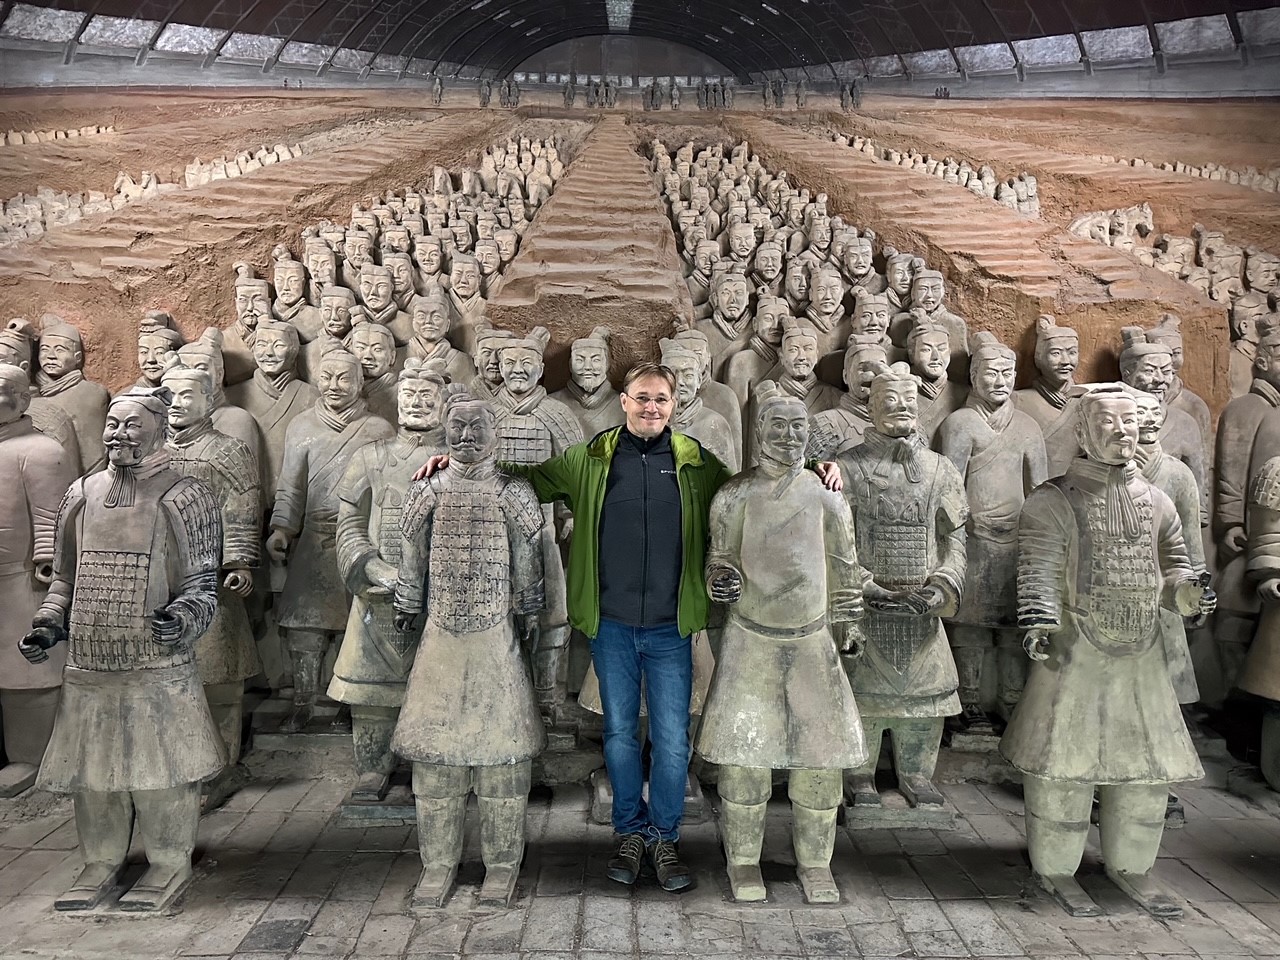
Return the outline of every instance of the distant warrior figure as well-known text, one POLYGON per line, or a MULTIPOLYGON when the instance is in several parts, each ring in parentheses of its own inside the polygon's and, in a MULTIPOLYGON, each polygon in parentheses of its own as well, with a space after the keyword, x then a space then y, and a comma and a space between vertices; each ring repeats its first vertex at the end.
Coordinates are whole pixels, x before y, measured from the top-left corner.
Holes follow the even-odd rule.
POLYGON ((1213 439, 1210 410, 1206 402, 1198 395, 1186 388, 1180 374, 1184 361, 1184 344, 1180 327, 1181 321, 1177 315, 1166 312, 1156 326, 1147 330, 1147 340, 1168 346, 1171 355, 1173 377, 1162 398, 1165 407, 1170 410, 1179 410, 1189 415, 1200 428, 1205 450, 1206 463, 1212 462, 1212 451, 1213 439))
POLYGON ((860 444, 871 423, 869 403, 871 382, 888 366, 884 345, 878 337, 853 335, 844 357, 844 378, 849 391, 841 395, 838 405, 831 409, 815 414, 809 438, 809 456, 822 460, 829 460, 842 449, 860 444))
POLYGON ((309 304, 306 299, 307 288, 306 269, 303 263, 294 259, 286 248, 278 247, 274 252, 273 280, 276 296, 271 307, 271 313, 275 319, 292 323, 298 330, 300 339, 304 342, 309 342, 322 334, 322 321, 319 307, 309 304))
POLYGON ((190 882, 200 809, 200 782, 225 766, 225 751, 199 679, 194 647, 215 615, 222 536, 219 508, 207 486, 170 468, 163 444, 169 405, 165 388, 132 388, 110 402, 103 435, 109 461, 106 470, 73 482, 59 508, 50 588, 19 648, 28 661, 41 664, 56 643, 68 642, 62 693, 52 736, 36 783, 41 789, 72 795, 84 867, 54 905, 57 910, 91 910, 112 890, 123 872, 136 820, 150 865, 118 902, 119 910, 160 911, 170 907, 190 882))
POLYGON ((713 277, 708 303, 713 310, 709 318, 695 322, 694 328, 705 334, 708 340, 711 357, 713 378, 719 380, 723 378, 722 369, 733 355, 746 346, 751 327, 750 298, 745 275, 727 270, 713 277))
POLYGON ((966 581, 959 609, 950 620, 950 639, 959 677, 960 725, 971 733, 990 734, 996 730, 983 703, 983 672, 989 649, 995 648, 997 672, 996 689, 998 712, 1007 720, 1021 695, 1026 669, 1016 628, 1017 520, 1026 496, 1047 478, 1047 456, 1039 425, 1011 403, 1016 371, 1016 353, 985 331, 972 339, 971 387, 965 407, 948 416, 938 431, 935 445, 964 478, 969 505, 966 581))
POLYGON ((1250 292, 1236 299, 1229 309, 1229 320, 1232 342, 1229 359, 1230 383, 1231 395, 1233 399, 1247 394, 1251 387, 1254 374, 1253 370, 1259 336, 1258 329, 1259 320, 1269 312, 1267 298, 1260 293, 1250 292))
POLYGON ((294 710, 281 726, 283 732, 299 732, 312 719, 318 691, 321 664, 330 639, 345 628, 349 612, 349 596, 339 576, 335 542, 339 505, 337 489, 350 459, 363 444, 394 436, 394 428, 384 420, 370 415, 361 394, 362 378, 360 362, 337 342, 331 342, 319 365, 316 384, 320 396, 314 407, 295 418, 286 431, 285 451, 266 548, 273 561, 288 565, 286 578, 276 604, 277 622, 287 633, 286 640, 293 664, 294 710))
POLYGON ((1038 375, 1030 387, 1014 392, 1014 403, 1018 410, 1030 416, 1041 428, 1048 457, 1048 474, 1050 478, 1063 475, 1072 462, 1081 452, 1075 437, 1079 413, 1079 399, 1071 393, 1079 360, 1079 339, 1075 330, 1057 325, 1053 316, 1045 315, 1037 318, 1035 356, 1038 375))
POLYGON ((531 761, 545 746, 545 732, 529 676, 530 649, 544 604, 542 514, 530 483, 500 472, 497 463, 498 434, 493 406, 462 394, 451 397, 445 411, 445 432, 451 467, 412 486, 404 509, 402 551, 394 597, 396 626, 408 635, 425 612, 419 646, 392 741, 392 750, 412 761, 423 871, 413 894, 414 905, 442 907, 450 897, 461 858, 468 793, 476 792, 485 878, 478 898, 483 905, 510 906, 525 847, 525 815, 531 783, 531 761))
POLYGON ((894 343, 900 347, 904 347, 911 327, 917 323, 926 321, 946 328, 950 334, 952 359, 950 373, 951 377, 959 382, 967 382, 969 371, 968 327, 965 319, 949 311, 943 304, 945 289, 941 272, 922 268, 915 271, 911 281, 911 297, 909 309, 897 315, 891 322, 890 333, 894 343))
POLYGON ((325 290, 321 298, 321 308, 323 335, 315 340, 302 346, 298 361, 299 376, 314 386, 322 354, 328 349, 328 339, 345 340, 353 327, 353 311, 358 309, 354 291, 342 286, 334 285, 325 290))
POLYGON ((479 264, 475 257, 468 254, 455 254, 452 259, 447 293, 453 312, 449 337, 454 347, 466 354, 471 354, 475 348, 475 327, 484 316, 486 305, 481 289, 482 275, 479 264))
POLYGON ((384 798, 395 762, 390 743, 417 648, 418 633, 396 629, 392 604, 401 558, 401 518, 414 471, 426 457, 446 452, 440 417, 446 378, 442 362, 409 359, 398 377, 398 428, 394 438, 376 440, 359 448, 351 458, 338 489, 337 563, 344 583, 354 598, 327 695, 351 707, 356 780, 352 799, 375 801, 384 798))
POLYGON ((370 263, 361 267, 359 278, 359 296, 369 322, 387 327, 391 331, 396 346, 405 346, 413 337, 411 316, 397 305, 394 297, 395 283, 389 268, 370 263))
POLYGON ((1030 860, 1036 879, 1074 916, 1098 915, 1102 912, 1075 879, 1090 830, 1090 807, 1100 795, 1100 836, 1107 875, 1125 893, 1155 917, 1181 917, 1182 908, 1151 875, 1159 849, 1170 784, 1199 779, 1204 773, 1181 713, 1161 641, 1160 608, 1185 616, 1210 614, 1216 602, 1188 561, 1181 523, 1170 499, 1138 473, 1133 461, 1138 439, 1138 411, 1133 397, 1119 385, 1097 388, 1083 397, 1077 437, 1086 455, 1073 461, 1066 474, 1041 486, 1026 499, 1019 526, 1018 626, 1025 631, 1024 646, 1033 663, 1023 696, 1001 741, 1000 753, 1023 774, 1030 860))
POLYGON ((398 381, 396 365, 396 345, 390 329, 379 324, 359 323, 353 329, 347 340, 347 347, 356 357, 362 368, 362 395, 368 405, 369 413, 395 426, 398 406, 398 381))
POLYGON ((253 344, 259 322, 273 318, 270 287, 266 280, 256 278, 252 266, 239 262, 235 265, 236 275, 234 288, 236 320, 222 331, 223 364, 226 385, 233 385, 250 379, 257 368, 253 353, 253 344))
POLYGON ((410 307, 414 336, 403 351, 405 359, 414 359, 422 361, 437 360, 443 363, 450 382, 465 383, 474 373, 470 358, 461 351, 454 348, 447 339, 450 327, 451 315, 447 295, 441 287, 433 285, 423 293, 413 299, 410 307))
POLYGON ((874 425, 862 444, 839 456, 857 532, 858 559, 871 576, 862 586, 868 609, 862 626, 867 639, 864 655, 847 665, 866 733, 869 758, 853 770, 847 788, 855 806, 881 806, 874 777, 884 732, 890 731, 899 790, 912 806, 939 807, 944 800, 932 781, 946 717, 959 713, 958 678, 941 620, 957 611, 965 581, 965 527, 969 511, 962 478, 948 459, 927 449, 918 432, 916 381, 906 364, 896 364, 874 378, 869 401, 874 425))
POLYGON ((53 728, 65 660, 65 648, 59 646, 39 668, 29 664, 18 654, 18 643, 34 615, 52 575, 57 509, 64 493, 76 477, 79 464, 56 440, 37 431, 27 411, 33 392, 26 369, 0 361, 0 474, 5 478, 0 488, 0 606, 5 612, 6 626, 0 642, 0 730, 6 763, 0 769, 0 797, 15 797, 32 786, 53 728))
POLYGON ((221 573, 214 618, 194 647, 198 673, 228 757, 228 769, 207 788, 210 806, 217 806, 234 785, 234 769, 240 758, 245 680, 260 672, 261 667, 244 601, 250 595, 261 556, 262 495, 258 465, 251 450, 243 442, 220 432, 213 425, 213 386, 208 371, 186 366, 179 356, 170 357, 162 383, 172 393, 166 447, 173 470, 206 484, 218 507, 222 523, 221 573))
POLYGON ((698 329, 677 330, 672 339, 693 350, 698 356, 702 364, 699 394, 705 404, 723 417, 729 425, 734 441, 735 456, 742 458, 742 407, 731 387, 712 378, 711 355, 706 335, 698 329))
POLYGON ((581 425, 584 437, 589 439, 604 430, 623 423, 624 417, 618 393, 609 382, 608 374, 610 361, 609 344, 611 333, 607 326, 598 326, 592 330, 589 336, 575 339, 570 350, 570 379, 565 388, 552 394, 551 398, 560 401, 575 414, 581 425))
POLYGON ((435 76, 432 81, 432 100, 434 105, 438 107, 442 104, 444 93, 444 86, 443 81, 439 76, 435 76))
POLYGON ((494 400, 502 387, 502 374, 500 349, 505 342, 516 338, 515 334, 509 331, 495 328, 486 320, 482 319, 477 325, 475 335, 475 351, 471 359, 475 373, 468 385, 469 392, 478 399, 494 400))
POLYGON ((845 247, 839 265, 840 271, 851 285, 850 293, 855 301, 867 294, 882 295, 887 289, 887 279, 874 269, 874 253, 871 240, 864 237, 851 237, 845 247))
POLYGON ((733 390, 743 407, 748 403, 754 386, 774 372, 779 362, 779 349, 782 343, 786 321, 792 320, 785 300, 770 295, 763 289, 758 292, 756 308, 752 321, 752 333, 745 348, 733 355, 725 369, 724 382, 733 390))
POLYGON ((576 97, 576 86, 573 80, 569 79, 563 85, 562 89, 563 101, 565 108, 573 108, 576 97))
POLYGON ((102 432, 110 397, 105 387, 83 377, 84 357, 83 344, 78 330, 58 316, 47 314, 41 320, 38 344, 38 370, 34 379, 41 397, 60 409, 71 420, 80 454, 79 475, 84 476, 102 469, 107 461, 102 432))
POLYGON ((964 406, 968 395, 968 389, 962 384, 951 380, 949 375, 950 355, 950 339, 947 329, 929 323, 917 324, 908 336, 907 351, 912 372, 919 379, 918 404, 919 430, 931 446, 938 430, 948 416, 964 406))
POLYGON ((885 293, 889 300, 891 308, 899 313, 909 310, 911 285, 915 272, 924 266, 923 260, 908 253, 889 252, 887 247, 885 254, 886 269, 885 276, 886 286, 885 293))
POLYGON ((663 364, 674 373, 676 380, 676 406, 670 422, 673 430, 695 439, 720 460, 734 474, 741 468, 740 458, 735 455, 733 438, 730 427, 725 418, 705 404, 699 394, 702 375, 701 360, 697 353, 679 341, 663 338, 659 345, 663 364))
POLYGON ((32 379, 33 346, 37 339, 36 331, 30 322, 22 318, 13 318, 0 331, 0 363, 12 365, 22 370, 31 384, 30 399, 26 412, 36 430, 59 443, 73 472, 78 475, 81 465, 80 450, 73 423, 67 413, 51 399, 40 397, 32 379))
POLYGON ((838 654, 860 654, 864 641, 861 631, 863 570, 858 562, 852 513, 841 495, 827 490, 804 465, 809 416, 802 402, 764 381, 753 397, 756 440, 761 463, 724 483, 712 501, 706 579, 710 599, 727 605, 727 622, 696 745, 700 757, 719 766, 723 840, 732 895, 738 902, 767 899, 759 864, 773 770, 788 770, 797 871, 807 903, 835 903, 841 898, 830 868, 842 791, 842 770, 862 766, 867 755, 858 708, 838 654))
POLYGON ((1262 601, 1262 616, 1256 636, 1238 676, 1238 686, 1241 691, 1271 703, 1262 721, 1260 764, 1264 778, 1273 789, 1280 789, 1280 638, 1280 457, 1271 457, 1255 472, 1248 496, 1250 538, 1249 549, 1249 568, 1259 597, 1262 601))
POLYGON ((198 339, 179 348, 177 354, 186 365, 208 371, 213 389, 212 400, 213 407, 212 414, 213 425, 219 432, 240 440, 248 447, 257 463, 261 463, 265 456, 263 435, 258 423, 249 412, 230 403, 223 388, 224 376, 224 359, 222 333, 217 328, 209 327, 198 339))
POLYGON ((169 355, 185 343, 185 338, 177 328, 171 315, 165 311, 149 310, 139 323, 137 343, 140 378, 134 383, 137 387, 154 387, 160 384, 169 355))
MULTIPOLYGON (((492 89, 491 81, 486 78, 480 80, 478 86, 478 94, 479 106, 486 109, 490 104, 492 89)), ((504 87, 500 87, 500 105, 506 107, 506 95, 504 87)))

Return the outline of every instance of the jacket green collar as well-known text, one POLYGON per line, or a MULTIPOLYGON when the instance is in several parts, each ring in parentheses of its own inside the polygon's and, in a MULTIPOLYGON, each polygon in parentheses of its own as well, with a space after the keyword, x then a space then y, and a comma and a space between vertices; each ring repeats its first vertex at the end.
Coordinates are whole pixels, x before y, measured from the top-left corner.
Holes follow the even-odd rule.
MULTIPOLYGON (((701 466, 703 462, 701 445, 695 440, 683 434, 673 431, 671 438, 673 457, 677 470, 685 466, 701 466)), ((588 443, 587 451, 588 455, 607 464, 611 461, 620 439, 622 427, 618 426, 603 432, 588 443)))

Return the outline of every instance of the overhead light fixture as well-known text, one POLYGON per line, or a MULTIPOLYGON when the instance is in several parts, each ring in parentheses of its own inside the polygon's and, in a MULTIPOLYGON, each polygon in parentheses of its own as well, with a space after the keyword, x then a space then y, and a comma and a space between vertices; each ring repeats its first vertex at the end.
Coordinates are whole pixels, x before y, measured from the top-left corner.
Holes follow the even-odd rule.
POLYGON ((632 15, 634 0, 604 0, 609 29, 610 33, 625 33, 629 31, 632 15))
POLYGON ((766 3, 762 3, 762 8, 767 12, 771 14, 776 16, 780 15, 778 10, 766 3))
POLYGON ((526 22, 526 18, 521 18, 511 22, 509 25, 510 28, 517 28, 522 25, 526 22))
POLYGON ((757 25, 755 21, 743 14, 739 14, 739 19, 743 22, 749 25, 753 26, 757 25))
POLYGON ((535 26, 524 34, 527 37, 532 36, 540 31, 541 27, 539 26, 535 26))
POLYGON ((489 4, 492 0, 477 0, 477 2, 473 3, 470 8, 472 10, 478 10, 489 4))

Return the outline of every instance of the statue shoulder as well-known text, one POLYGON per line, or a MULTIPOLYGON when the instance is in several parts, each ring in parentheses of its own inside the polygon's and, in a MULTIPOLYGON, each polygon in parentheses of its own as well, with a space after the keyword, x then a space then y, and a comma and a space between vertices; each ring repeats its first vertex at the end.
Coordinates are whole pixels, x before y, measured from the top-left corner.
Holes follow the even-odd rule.
POLYGON ((412 538, 418 534, 434 510, 438 499, 438 493, 433 478, 416 481, 411 484, 406 494, 401 517, 401 533, 408 538, 412 538))
POLYGON ((237 493, 243 493, 259 483, 259 473, 256 459, 251 449, 243 440, 226 434, 218 433, 211 454, 210 461, 213 467, 232 484, 237 493))
POLYGON ((571 443, 580 442, 582 438, 582 431, 580 422, 570 408, 562 401, 549 395, 537 406, 538 414, 548 426, 569 438, 571 443))
POLYGON ((504 474, 500 474, 501 491, 500 498, 504 514, 526 538, 531 538, 540 532, 544 523, 544 516, 532 485, 525 479, 504 474))

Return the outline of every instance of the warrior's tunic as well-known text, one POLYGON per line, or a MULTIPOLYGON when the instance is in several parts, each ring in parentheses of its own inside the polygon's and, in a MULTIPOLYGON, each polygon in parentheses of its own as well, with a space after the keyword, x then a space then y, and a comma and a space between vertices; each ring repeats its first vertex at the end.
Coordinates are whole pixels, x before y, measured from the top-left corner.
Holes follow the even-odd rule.
POLYGON ((76 438, 80 455, 80 475, 86 475, 102 469, 106 462, 106 453, 102 437, 110 394, 102 385, 85 379, 80 371, 75 371, 53 379, 37 372, 36 379, 41 400, 59 408, 70 419, 76 438))
POLYGON ((1031 387, 1013 392, 1013 401, 1017 409, 1031 417, 1041 428, 1048 460, 1048 474, 1050 478, 1061 476, 1082 452, 1076 437, 1076 425, 1079 419, 1079 399, 1066 396, 1066 392, 1054 390, 1038 379, 1031 387))
MULTIPOLYGON (((1248 555, 1248 574, 1254 585, 1269 580, 1280 579, 1280 455, 1265 462, 1254 476, 1249 497, 1250 541, 1248 555)), ((1259 627, 1239 676, 1238 686, 1243 691, 1275 701, 1280 701, 1280 601, 1264 605, 1259 627)))
POLYGON ((607 381, 589 395, 571 380, 565 388, 550 395, 551 399, 559 401, 575 414, 582 428, 584 436, 588 439, 605 430, 623 424, 625 416, 621 406, 619 394, 607 381))
POLYGON ((311 384, 292 377, 272 379, 257 369, 250 380, 228 388, 226 392, 229 403, 247 411, 258 423, 263 440, 263 447, 260 468, 263 477, 262 490, 265 497, 274 496, 284 459, 286 430, 293 419, 306 410, 311 409, 318 399, 318 391, 311 384))

